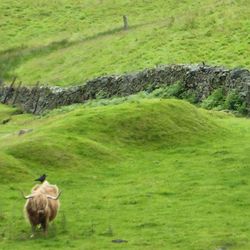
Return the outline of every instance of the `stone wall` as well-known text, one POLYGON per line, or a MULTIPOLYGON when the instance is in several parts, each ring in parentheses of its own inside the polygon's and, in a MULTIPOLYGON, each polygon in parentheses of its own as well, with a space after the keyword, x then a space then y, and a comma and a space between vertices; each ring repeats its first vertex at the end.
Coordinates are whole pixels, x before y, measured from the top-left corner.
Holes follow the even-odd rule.
POLYGON ((248 98, 247 87, 250 83, 250 72, 246 69, 226 69, 222 67, 215 67, 204 65, 165 65, 137 72, 120 75, 114 75, 101 77, 88 81, 82 85, 67 88, 53 87, 46 87, 42 86, 38 87, 18 87, 14 85, 11 88, 3 84, 0 87, 0 102, 18 106, 24 111, 38 114, 48 109, 52 109, 61 106, 76 103, 82 103, 88 100, 98 98, 109 98, 115 96, 126 96, 137 93, 141 91, 146 91, 150 92, 157 88, 170 85, 178 82, 182 83, 185 91, 193 91, 196 95, 197 101, 200 102, 212 93, 214 89, 221 87, 228 91, 235 88, 244 99, 248 98))

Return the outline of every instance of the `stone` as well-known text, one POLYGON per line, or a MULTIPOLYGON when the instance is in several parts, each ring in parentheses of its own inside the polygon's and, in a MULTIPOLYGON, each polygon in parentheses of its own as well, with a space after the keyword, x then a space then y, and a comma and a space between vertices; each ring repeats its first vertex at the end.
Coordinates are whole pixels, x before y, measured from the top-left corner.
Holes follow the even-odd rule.
POLYGON ((115 239, 111 241, 114 243, 127 243, 128 241, 127 240, 119 239, 115 239))
MULTIPOLYGON (((65 105, 69 105, 75 103, 84 103, 86 100, 100 98, 109 98, 113 96, 126 96, 143 91, 151 92, 158 88, 171 85, 180 82, 184 87, 183 91, 187 93, 192 92, 197 96, 197 103, 208 97, 215 89, 222 87, 226 93, 232 89, 234 89, 241 93, 244 92, 245 85, 250 83, 250 72, 246 69, 226 69, 221 67, 217 67, 205 65, 181 65, 163 65, 133 73, 128 73, 121 75, 114 75, 99 77, 88 81, 82 85, 64 88, 60 87, 54 87, 40 86, 39 88, 22 86, 19 90, 14 104, 22 110, 26 112, 33 113, 35 109, 37 115, 48 109, 53 109, 65 105)), ((0 85, 0 101, 3 101, 9 89, 8 86, 0 85)), ((14 88, 7 102, 11 105, 16 95, 14 88)), ((247 94, 243 93, 241 97, 246 98, 247 94)))
POLYGON ((33 129, 21 129, 18 133, 19 136, 33 131, 33 129))
POLYGON ((2 123, 3 124, 7 124, 11 119, 12 118, 7 118, 3 120, 2 123))

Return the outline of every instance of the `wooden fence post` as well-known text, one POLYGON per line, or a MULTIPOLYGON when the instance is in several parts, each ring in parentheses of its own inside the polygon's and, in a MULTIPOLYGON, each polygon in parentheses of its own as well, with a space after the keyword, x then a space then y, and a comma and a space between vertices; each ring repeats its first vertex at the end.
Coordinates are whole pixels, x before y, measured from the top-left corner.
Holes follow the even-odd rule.
POLYGON ((247 83, 246 86, 247 92, 246 97, 246 101, 247 107, 248 117, 250 114, 250 83, 247 83))
POLYGON ((12 82, 8 90, 7 91, 6 95, 3 101, 3 103, 6 103, 8 97, 15 83, 16 79, 16 77, 14 77, 12 82))
POLYGON ((37 93, 37 97, 35 101, 35 106, 33 112, 33 114, 35 114, 37 109, 38 103, 40 98, 39 83, 40 82, 37 82, 34 92, 33 96, 34 98, 37 93))
POLYGON ((16 90, 16 93, 14 99, 12 103, 12 105, 14 105, 16 101, 19 94, 19 90, 22 84, 22 81, 20 81, 18 86, 16 90))
POLYGON ((125 15, 123 15, 124 31, 125 30, 129 29, 128 28, 128 17, 125 15))
POLYGON ((33 112, 33 114, 35 114, 37 110, 38 104, 40 97, 40 93, 38 90, 37 96, 36 103, 35 101, 35 106, 33 112))

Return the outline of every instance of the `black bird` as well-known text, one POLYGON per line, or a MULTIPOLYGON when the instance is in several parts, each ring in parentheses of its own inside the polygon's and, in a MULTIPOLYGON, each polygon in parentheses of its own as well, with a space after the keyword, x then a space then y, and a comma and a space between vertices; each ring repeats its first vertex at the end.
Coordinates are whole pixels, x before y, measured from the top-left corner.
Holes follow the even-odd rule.
POLYGON ((44 182, 47 176, 48 175, 44 174, 43 175, 36 179, 34 180, 36 181, 40 181, 42 184, 44 182))

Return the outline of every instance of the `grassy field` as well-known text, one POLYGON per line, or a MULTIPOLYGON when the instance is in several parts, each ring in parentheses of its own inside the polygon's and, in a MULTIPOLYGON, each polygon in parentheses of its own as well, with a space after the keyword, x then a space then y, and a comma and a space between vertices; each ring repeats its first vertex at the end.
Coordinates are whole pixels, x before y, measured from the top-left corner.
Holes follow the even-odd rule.
POLYGON ((93 102, 88 105, 76 105, 55 110, 41 117, 29 115, 18 115, 15 109, 4 106, 0 106, 0 121, 11 117, 10 122, 0 126, 0 174, 1 178, 0 189, 0 249, 97 249, 150 249, 193 250, 216 249, 245 250, 250 249, 249 206, 249 160, 250 121, 243 118, 236 118, 228 114, 199 109, 186 102, 177 100, 143 99, 138 98, 118 104, 110 103, 93 102), (22 208, 25 203, 17 189, 22 189, 27 195, 34 184, 34 178, 45 172, 49 175, 48 180, 52 183, 56 183, 63 192, 61 199, 61 208, 58 218, 50 228, 48 238, 44 237, 38 233, 35 238, 30 239, 30 228, 23 218, 22 208), (19 129, 34 129, 23 135, 18 135, 19 129), (112 243, 116 239, 126 240, 126 243, 112 243))
POLYGON ((1 0, 0 5, 1 18, 0 23, 0 78, 9 81, 15 75, 26 84, 34 84, 39 81, 45 84, 56 85, 71 85, 78 84, 97 76, 113 73, 122 73, 128 71, 133 71, 160 64, 175 63, 200 63, 204 61, 209 64, 222 64, 230 67, 239 66, 250 67, 250 43, 250 2, 246 0, 209 0, 205 1, 191 0, 180 1, 172 0, 157 0, 153 1, 143 0, 132 1, 96 0, 75 1, 69 0, 52 0, 33 1, 29 0, 17 1, 1 0), (125 13, 128 17, 130 27, 128 31, 122 30, 122 17, 125 13))
MULTIPOLYGON (((245 118, 237 118, 229 114, 201 109, 181 100, 156 98, 152 95, 140 94, 131 97, 92 101, 85 104, 73 105, 48 112, 40 117, 21 113, 18 109, 0 104, 0 250, 62 249, 97 250, 103 249, 164 250, 250 250, 250 226, 248 222, 250 203, 248 199, 250 188, 250 154, 250 121, 245 118), (61 198, 61 208, 56 221, 50 226, 47 238, 39 231, 34 238, 30 238, 30 227, 23 217, 23 201, 19 189, 28 194, 35 183, 34 179, 44 173, 48 174, 48 180, 58 185, 63 192, 61 198), (119 239, 125 241, 120 243, 111 242, 119 239), (29 131, 19 136, 20 130, 29 131)), ((9 81, 15 76, 26 84, 32 85, 39 81, 45 84, 67 86, 83 83, 88 79, 102 75, 132 71, 167 63, 195 63, 222 64, 229 67, 243 66, 250 69, 250 0, 209 0, 205 1, 191 0, 154 0, 123 1, 107 0, 42 0, 38 1, 24 0, 0 0, 0 80, 9 81), (122 27, 122 15, 128 15, 129 29, 125 31, 122 27)), ((203 106, 212 104, 210 98, 203 106)))

